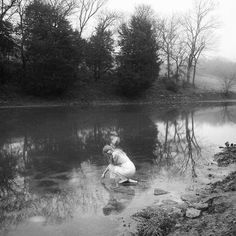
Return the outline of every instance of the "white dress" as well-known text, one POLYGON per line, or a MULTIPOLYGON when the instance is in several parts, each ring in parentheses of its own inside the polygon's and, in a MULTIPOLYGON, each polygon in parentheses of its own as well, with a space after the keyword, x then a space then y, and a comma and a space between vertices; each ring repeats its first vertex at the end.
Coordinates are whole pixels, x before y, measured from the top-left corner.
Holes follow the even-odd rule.
POLYGON ((130 178, 135 174, 136 170, 136 169, 133 163, 128 157, 125 152, 124 152, 120 149, 115 149, 112 154, 112 163, 109 165, 110 175, 111 178, 120 178, 121 180, 125 180, 130 178))

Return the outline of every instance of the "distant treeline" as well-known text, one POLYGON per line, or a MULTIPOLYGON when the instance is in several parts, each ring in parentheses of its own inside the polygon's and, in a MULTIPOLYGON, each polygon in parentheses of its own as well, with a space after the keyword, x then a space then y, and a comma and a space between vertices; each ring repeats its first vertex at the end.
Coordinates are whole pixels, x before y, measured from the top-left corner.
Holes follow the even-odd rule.
POLYGON ((150 87, 155 80, 160 79, 159 73, 162 62, 166 70, 162 77, 167 85, 174 90, 183 80, 194 85, 196 69, 199 58, 209 42, 212 30, 215 26, 213 21, 209 21, 208 17, 214 8, 211 1, 199 1, 195 3, 194 14, 190 13, 180 17, 161 18, 157 17, 149 6, 138 6, 127 22, 121 23, 121 14, 114 12, 102 13, 99 18, 92 34, 88 38, 84 38, 84 30, 91 19, 104 5, 106 0, 6 0, 1 1, 0 24, 0 85, 14 84, 27 94, 45 96, 62 94, 72 88, 74 84, 81 80, 85 83, 97 83, 101 81, 108 83, 116 88, 116 91, 127 96, 137 95, 150 87), (73 23, 77 27, 72 27, 73 23))
POLYGON ((212 58, 214 59, 209 59, 201 60, 199 70, 200 68, 200 72, 207 74, 213 75, 219 77, 223 77, 229 75, 236 75, 236 62, 230 61, 224 58, 212 58))

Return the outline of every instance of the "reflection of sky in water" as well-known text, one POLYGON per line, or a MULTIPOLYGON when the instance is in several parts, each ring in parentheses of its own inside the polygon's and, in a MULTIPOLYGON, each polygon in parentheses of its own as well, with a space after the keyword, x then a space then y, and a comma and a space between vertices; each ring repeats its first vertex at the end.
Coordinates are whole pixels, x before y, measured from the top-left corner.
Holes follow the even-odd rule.
MULTIPOLYGON (((15 116, 11 113, 8 119, 1 121, 0 129, 3 134, 0 140, 1 147, 18 157, 15 180, 20 198, 18 202, 23 205, 15 213, 7 212, 9 219, 5 218, 5 224, 18 225, 16 230, 11 230, 9 225, 6 229, 6 235, 76 235, 111 235, 117 225, 117 217, 132 214, 137 210, 166 198, 167 195, 157 197, 153 195, 154 188, 160 188, 170 192, 168 198, 179 201, 179 195, 187 189, 194 188, 194 183, 200 183, 205 181, 206 169, 219 145, 224 145, 225 141, 235 142, 236 125, 234 117, 235 107, 219 107, 199 110, 194 113, 182 112, 175 109, 173 113, 166 109, 137 107, 111 110, 104 115, 104 111, 55 112, 50 110, 50 115, 42 116, 35 112, 15 116), (100 176, 107 163, 101 154, 101 150, 106 141, 108 133, 114 130, 118 131, 122 141, 122 146, 134 162, 137 168, 136 178, 140 181, 138 185, 115 188, 110 182, 106 180, 105 186, 100 183, 100 176), (29 114, 29 121, 25 118, 29 114)), ((16 200, 8 198, 10 203, 16 200)))
MULTIPOLYGON (((216 151, 220 150, 217 148, 220 146, 224 146, 225 141, 229 141, 231 143, 236 143, 236 123, 231 122, 227 123, 223 123, 213 124, 206 122, 198 121, 196 118, 194 124, 195 127, 194 132, 195 130, 195 135, 198 141, 198 144, 202 147, 210 146, 216 151)), ((164 137, 166 125, 162 122, 158 122, 156 125, 160 133, 159 138, 163 142, 165 138, 165 135, 164 137)), ((173 135, 174 131, 174 127, 170 125, 168 134, 169 136, 173 135)))
POLYGON ((205 138, 203 139, 207 141, 206 142, 212 143, 216 145, 223 146, 226 141, 233 142, 235 142, 236 140, 235 133, 236 135, 236 124, 234 123, 213 125, 208 123, 200 123, 196 122, 196 134, 200 137, 205 138))

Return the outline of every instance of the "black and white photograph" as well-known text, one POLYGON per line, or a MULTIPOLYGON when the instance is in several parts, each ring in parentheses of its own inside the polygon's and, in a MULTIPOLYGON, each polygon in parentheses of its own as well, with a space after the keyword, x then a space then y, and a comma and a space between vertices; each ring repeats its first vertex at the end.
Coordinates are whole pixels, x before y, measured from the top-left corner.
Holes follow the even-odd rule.
POLYGON ((0 0, 0 236, 236 236, 236 16, 236 0, 0 0))

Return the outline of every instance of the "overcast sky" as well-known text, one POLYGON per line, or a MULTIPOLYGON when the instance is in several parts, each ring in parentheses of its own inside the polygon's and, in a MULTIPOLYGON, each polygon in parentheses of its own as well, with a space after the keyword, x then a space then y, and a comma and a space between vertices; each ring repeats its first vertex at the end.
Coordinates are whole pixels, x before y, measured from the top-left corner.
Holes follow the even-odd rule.
MULTIPOLYGON (((219 56, 227 58, 236 61, 236 4, 236 0, 216 0, 218 3, 217 11, 216 12, 217 16, 219 16, 219 20, 221 24, 219 31, 218 29, 217 46, 214 51, 212 56, 219 56)), ((134 11, 135 6, 142 4, 146 4, 151 5, 155 12, 162 15, 174 13, 179 12, 184 12, 191 8, 192 4, 192 0, 109 0, 105 7, 112 10, 118 10, 122 12, 131 13, 134 11)))

